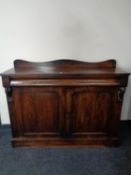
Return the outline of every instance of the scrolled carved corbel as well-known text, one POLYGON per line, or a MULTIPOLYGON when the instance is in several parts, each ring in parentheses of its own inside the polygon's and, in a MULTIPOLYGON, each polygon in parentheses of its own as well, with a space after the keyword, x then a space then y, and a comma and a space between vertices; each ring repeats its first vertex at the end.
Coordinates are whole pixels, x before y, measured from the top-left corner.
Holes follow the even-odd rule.
POLYGON ((118 89, 117 96, 117 100, 118 102, 122 102, 123 100, 124 95, 125 91, 125 87, 121 87, 118 89))
POLYGON ((12 87, 6 87, 5 89, 7 96, 8 101, 11 102, 12 100, 12 87))

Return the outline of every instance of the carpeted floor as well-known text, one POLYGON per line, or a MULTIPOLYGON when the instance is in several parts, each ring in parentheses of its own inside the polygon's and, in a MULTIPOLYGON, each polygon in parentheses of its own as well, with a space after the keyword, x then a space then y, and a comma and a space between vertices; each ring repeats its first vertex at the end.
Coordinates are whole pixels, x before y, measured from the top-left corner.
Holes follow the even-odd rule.
POLYGON ((121 127, 121 134, 123 143, 120 147, 116 148, 53 148, 12 148, 10 144, 10 139, 11 135, 10 132, 10 128, 6 126, 6 127, 2 126, 0 129, 0 175, 131 175, 131 128, 125 127, 121 127))

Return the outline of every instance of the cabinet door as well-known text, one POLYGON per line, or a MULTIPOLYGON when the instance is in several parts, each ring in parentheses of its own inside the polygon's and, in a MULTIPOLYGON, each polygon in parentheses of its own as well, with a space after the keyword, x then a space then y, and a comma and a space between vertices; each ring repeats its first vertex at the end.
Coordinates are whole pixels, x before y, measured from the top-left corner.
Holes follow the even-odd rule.
POLYGON ((62 127, 63 121, 62 122, 63 110, 63 93, 61 89, 62 88, 55 87, 57 88, 45 87, 14 87, 13 93, 14 109, 14 115, 16 115, 11 117, 15 118, 13 120, 16 126, 14 126, 15 130, 18 135, 31 136, 43 136, 41 135, 48 136, 59 135, 62 131, 63 125, 62 127))
POLYGON ((72 134, 79 135, 83 134, 96 133, 107 133, 111 122, 115 121, 115 117, 116 99, 116 92, 115 88, 103 87, 76 87, 71 90, 70 91, 72 98, 72 106, 71 104, 72 111, 72 116, 71 114, 72 122, 71 121, 72 129, 72 134))

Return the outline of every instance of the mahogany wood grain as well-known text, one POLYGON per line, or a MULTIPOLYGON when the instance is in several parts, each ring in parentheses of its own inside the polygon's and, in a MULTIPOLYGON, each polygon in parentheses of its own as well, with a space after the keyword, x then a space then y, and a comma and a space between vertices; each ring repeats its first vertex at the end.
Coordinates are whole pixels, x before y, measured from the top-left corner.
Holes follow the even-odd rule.
POLYGON ((36 62, 30 62, 22 60, 14 60, 14 68, 1 74, 2 75, 3 85, 5 87, 7 98, 10 116, 12 132, 12 146, 29 146, 34 147, 65 146, 69 147, 80 146, 119 146, 119 140, 118 135, 119 131, 119 124, 123 99, 125 89, 127 85, 129 73, 128 73, 116 68, 116 60, 109 60, 95 63, 91 63, 73 60, 58 60, 40 63, 36 62))
POLYGON ((31 62, 23 60, 15 60, 14 63, 14 67, 16 70, 28 68, 38 69, 36 68, 41 69, 42 67, 46 68, 44 67, 53 67, 55 69, 62 69, 60 68, 68 69, 73 68, 71 69, 78 68, 87 68, 85 69, 89 68, 92 69, 92 68, 96 69, 95 68, 99 69, 97 68, 116 68, 116 60, 112 60, 114 59, 99 62, 95 63, 97 62, 88 62, 72 60, 66 60, 68 59, 64 60, 65 59, 61 60, 57 60, 46 62, 31 62))

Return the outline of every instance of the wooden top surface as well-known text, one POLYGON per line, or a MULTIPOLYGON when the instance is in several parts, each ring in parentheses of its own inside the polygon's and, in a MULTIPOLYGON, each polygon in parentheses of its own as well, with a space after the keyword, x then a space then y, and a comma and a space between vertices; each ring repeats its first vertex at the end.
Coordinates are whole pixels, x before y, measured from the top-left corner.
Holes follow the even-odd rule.
POLYGON ((114 60, 108 60, 100 62, 96 62, 90 63, 81 61, 71 60, 58 60, 46 62, 41 62, 43 63, 37 62, 30 62, 22 60, 15 60, 14 63, 14 68, 11 69, 1 74, 3 76, 10 76, 17 77, 21 76, 26 77, 32 76, 33 78, 34 76, 41 77, 62 77, 67 76, 65 77, 70 77, 81 76, 79 77, 86 76, 106 76, 125 75, 129 75, 129 73, 125 72, 120 69, 116 68, 116 61, 114 60))

